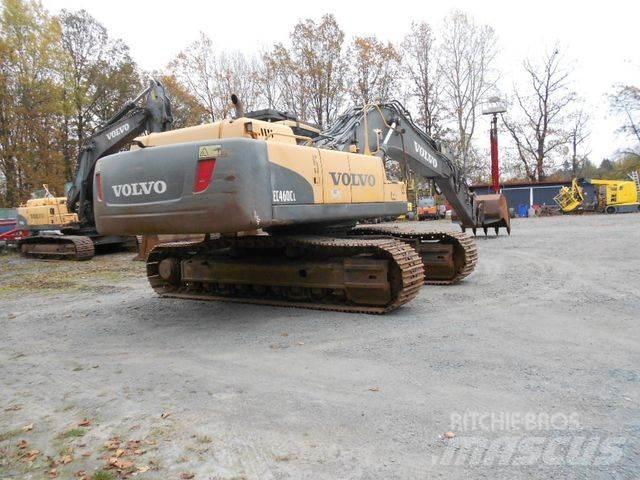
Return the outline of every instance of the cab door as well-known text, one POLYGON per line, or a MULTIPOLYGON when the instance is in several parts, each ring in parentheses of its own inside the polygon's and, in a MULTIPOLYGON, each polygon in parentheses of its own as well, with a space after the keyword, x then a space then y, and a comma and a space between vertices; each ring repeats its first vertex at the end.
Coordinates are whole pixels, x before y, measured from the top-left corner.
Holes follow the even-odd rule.
POLYGON ((354 154, 349 154, 350 181, 351 193, 351 199, 353 203, 382 202, 384 199, 384 179, 385 181, 384 169, 382 160, 376 157, 354 154))

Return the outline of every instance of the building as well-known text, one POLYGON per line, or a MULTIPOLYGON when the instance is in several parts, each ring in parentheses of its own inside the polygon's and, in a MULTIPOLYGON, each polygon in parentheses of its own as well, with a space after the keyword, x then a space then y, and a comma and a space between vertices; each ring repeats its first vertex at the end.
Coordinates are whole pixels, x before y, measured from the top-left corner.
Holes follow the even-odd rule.
MULTIPOLYGON (((536 183, 529 183, 525 182, 504 184, 502 185, 502 192, 507 199, 508 206, 516 209, 521 205, 527 205, 527 207, 534 205, 539 205, 556 206, 554 198, 559 192, 562 186, 571 186, 571 181, 556 181, 552 182, 551 181, 536 183)), ((493 193, 489 184, 477 184, 470 187, 471 190, 480 195, 481 194, 493 193)))

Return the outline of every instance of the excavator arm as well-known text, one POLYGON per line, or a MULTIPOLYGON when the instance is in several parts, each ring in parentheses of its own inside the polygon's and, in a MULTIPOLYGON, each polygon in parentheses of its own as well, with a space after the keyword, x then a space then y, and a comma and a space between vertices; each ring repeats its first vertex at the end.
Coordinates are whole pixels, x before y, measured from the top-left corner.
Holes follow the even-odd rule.
POLYGON ((102 157, 116 152, 129 143, 135 138, 145 132, 161 132, 167 130, 172 121, 170 102, 161 83, 155 80, 150 80, 149 86, 102 125, 81 148, 77 161, 78 168, 75 180, 67 196, 67 206, 70 212, 77 212, 79 221, 82 226, 94 226, 92 185, 96 162, 102 157), (142 107, 139 103, 142 98, 146 99, 142 107))
POLYGON ((428 135, 413 122, 410 115, 400 103, 395 101, 388 103, 354 107, 346 112, 314 141, 320 147, 377 155, 385 159, 395 160, 404 168, 408 167, 415 173, 433 181, 439 191, 451 205, 463 230, 467 228, 473 229, 493 227, 497 230, 503 225, 510 233, 510 225, 506 199, 501 195, 476 195, 470 191, 464 178, 452 160, 442 149, 439 144, 428 135))

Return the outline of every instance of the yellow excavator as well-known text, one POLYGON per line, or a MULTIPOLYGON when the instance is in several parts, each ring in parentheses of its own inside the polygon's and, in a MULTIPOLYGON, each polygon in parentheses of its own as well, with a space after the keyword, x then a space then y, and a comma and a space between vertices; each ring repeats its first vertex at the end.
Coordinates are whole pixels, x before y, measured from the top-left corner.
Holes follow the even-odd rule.
POLYGON ((204 240, 163 243, 152 249, 147 259, 147 276, 152 288, 162 296, 204 300, 216 300, 382 314, 411 301, 424 283, 454 284, 473 272, 478 257, 473 236, 448 230, 428 232, 370 224, 355 226, 361 220, 397 216, 407 212, 406 184, 393 173, 410 170, 431 180, 456 211, 462 229, 511 228, 505 198, 500 195, 474 196, 451 159, 436 142, 414 124, 408 112, 397 102, 351 108, 314 138, 295 134, 291 125, 251 118, 235 96, 236 117, 212 123, 137 137, 131 150, 103 157, 96 162, 93 186, 93 204, 97 230, 104 235, 204 234, 204 240))
POLYGON ((562 187, 559 193, 554 199, 564 213, 595 211, 610 214, 636 212, 640 211, 639 194, 639 187, 637 181, 637 171, 630 181, 628 180, 580 179, 574 177, 570 187, 562 187))

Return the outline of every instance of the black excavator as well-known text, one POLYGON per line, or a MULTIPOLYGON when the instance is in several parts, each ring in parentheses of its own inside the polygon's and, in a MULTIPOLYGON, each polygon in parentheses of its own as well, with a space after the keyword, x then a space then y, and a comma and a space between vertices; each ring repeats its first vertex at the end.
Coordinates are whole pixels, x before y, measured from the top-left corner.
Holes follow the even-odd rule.
POLYGON ((93 257, 96 249, 137 248, 136 236, 110 235, 100 235, 95 226, 93 194, 93 179, 96 162, 103 157, 117 152, 128 145, 140 134, 167 131, 172 123, 171 106, 163 85, 159 81, 150 80, 147 87, 96 130, 80 150, 77 161, 77 173, 66 197, 54 197, 45 186, 43 197, 30 199, 18 209, 18 227, 29 231, 29 235, 18 240, 18 248, 24 257, 87 260, 93 257))

